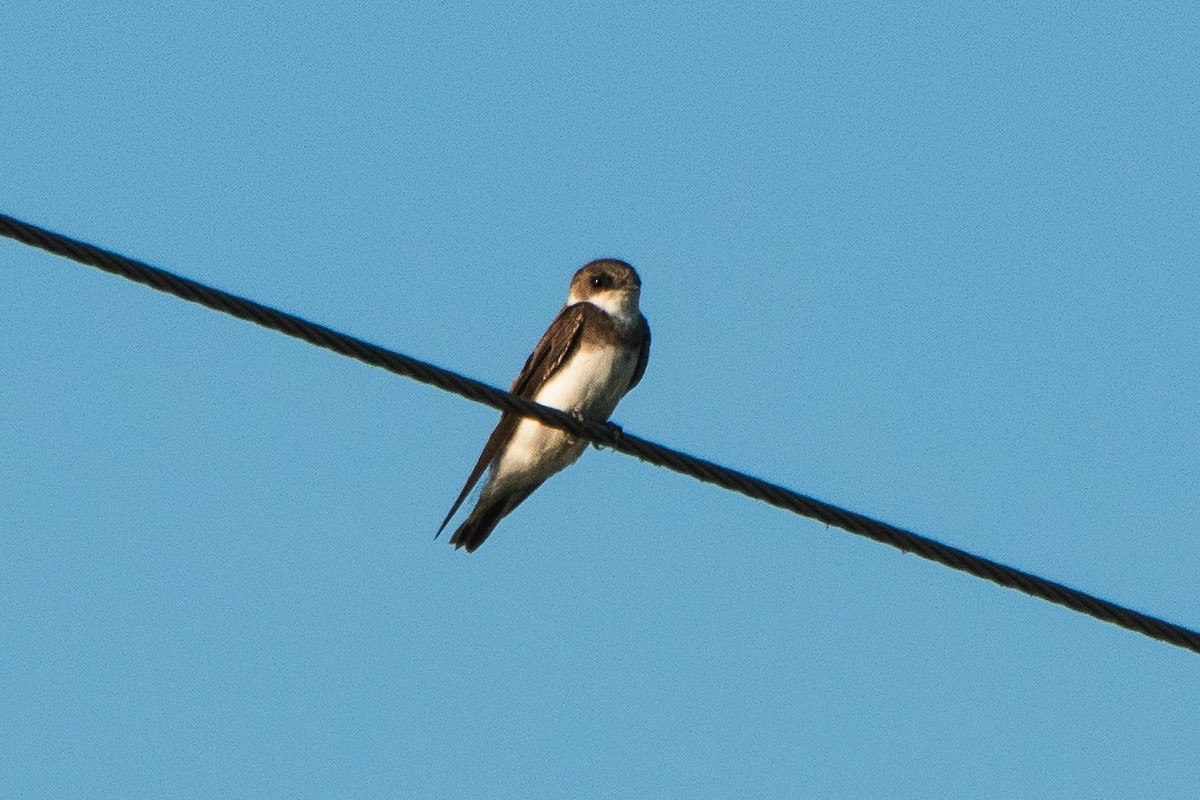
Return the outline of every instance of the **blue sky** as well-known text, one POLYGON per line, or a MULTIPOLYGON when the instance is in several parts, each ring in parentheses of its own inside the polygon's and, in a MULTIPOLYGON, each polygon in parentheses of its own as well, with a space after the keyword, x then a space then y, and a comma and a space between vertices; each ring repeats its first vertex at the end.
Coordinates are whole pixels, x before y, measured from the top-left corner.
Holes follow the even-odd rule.
MULTIPOLYGON (((491 382, 507 386, 563 301, 571 272, 595 256, 625 257, 640 270, 654 345, 646 377, 613 417, 628 430, 1192 627, 1200 626, 1197 526, 1200 155, 1195 147, 1200 13, 1193 4, 784 4, 755 6, 319 4, 253 9, 240 4, 9 4, 0 60, 1 210, 491 382)), ((1191 654, 610 452, 591 452, 536 493, 471 557, 431 538, 495 421, 494 411, 5 240, 0 243, 0 494, 0 796, 273 797, 1194 796, 1200 660, 1191 654)))

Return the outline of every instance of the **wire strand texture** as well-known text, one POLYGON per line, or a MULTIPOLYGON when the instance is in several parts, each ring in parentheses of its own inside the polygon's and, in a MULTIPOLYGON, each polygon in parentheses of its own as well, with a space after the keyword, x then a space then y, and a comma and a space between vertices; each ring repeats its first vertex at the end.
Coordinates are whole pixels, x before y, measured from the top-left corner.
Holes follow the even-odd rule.
POLYGON ((128 279, 406 377, 411 378, 497 409, 531 418, 648 462, 919 556, 926 559, 1200 654, 1200 633, 1049 580, 807 496, 749 475, 633 435, 612 426, 580 420, 565 412, 542 405, 465 376, 367 342, 301 318, 120 255, 0 214, 0 234, 21 242, 128 279))

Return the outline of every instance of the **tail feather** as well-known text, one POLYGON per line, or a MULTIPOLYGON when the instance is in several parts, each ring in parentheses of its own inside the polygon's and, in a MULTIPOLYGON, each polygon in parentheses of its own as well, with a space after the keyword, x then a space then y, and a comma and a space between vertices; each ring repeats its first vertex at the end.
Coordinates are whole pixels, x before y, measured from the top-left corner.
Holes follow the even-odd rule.
POLYGON ((487 538, 506 512, 505 506, 507 498, 500 498, 487 503, 480 501, 467 518, 459 527, 450 539, 450 544, 456 548, 465 548, 468 553, 474 552, 487 538))
POLYGON ((451 537, 450 542, 455 548, 465 548, 468 553, 474 552, 487 538, 499 522, 542 484, 542 480, 520 491, 488 499, 485 492, 467 518, 451 537))

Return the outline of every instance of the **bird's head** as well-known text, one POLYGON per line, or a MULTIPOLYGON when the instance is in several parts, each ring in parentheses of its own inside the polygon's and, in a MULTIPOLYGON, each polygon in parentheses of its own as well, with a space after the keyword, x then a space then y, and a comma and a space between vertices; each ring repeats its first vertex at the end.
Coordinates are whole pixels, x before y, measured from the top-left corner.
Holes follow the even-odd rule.
POLYGON ((621 320, 630 322, 638 316, 641 281, 636 271, 626 262, 614 259, 600 259, 587 264, 576 272, 572 280, 567 303, 590 302, 621 320))

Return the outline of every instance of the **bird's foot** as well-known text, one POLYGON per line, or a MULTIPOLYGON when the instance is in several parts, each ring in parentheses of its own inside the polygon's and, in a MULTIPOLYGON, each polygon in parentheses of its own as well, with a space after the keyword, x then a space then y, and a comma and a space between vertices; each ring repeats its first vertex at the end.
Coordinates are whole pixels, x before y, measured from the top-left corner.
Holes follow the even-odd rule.
MULTIPOLYGON (((605 426, 608 430, 614 441, 619 442, 623 435, 623 429, 615 423, 611 422, 604 422, 605 426)), ((593 442, 593 447, 599 450, 604 449, 605 445, 593 442)))
MULTIPOLYGON (((580 424, 587 422, 586 418, 582 412, 578 410, 573 409, 566 412, 580 424)), ((572 443, 576 442, 580 438, 569 432, 567 432, 568 442, 572 443)))

